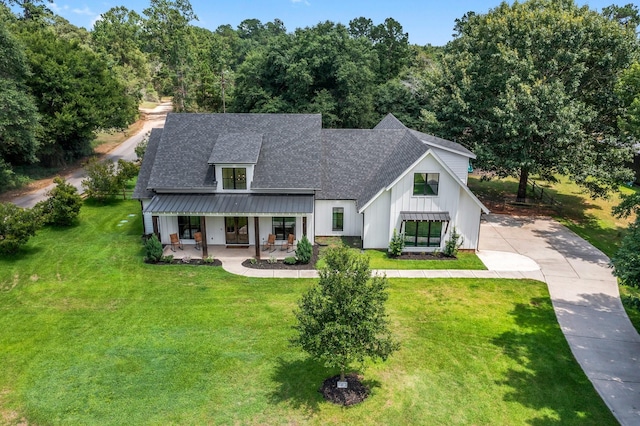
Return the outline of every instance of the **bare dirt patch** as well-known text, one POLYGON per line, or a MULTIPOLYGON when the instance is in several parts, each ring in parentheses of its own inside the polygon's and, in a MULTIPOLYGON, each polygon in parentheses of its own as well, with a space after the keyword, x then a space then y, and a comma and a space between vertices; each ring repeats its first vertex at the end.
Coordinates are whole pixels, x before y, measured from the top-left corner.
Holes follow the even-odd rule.
POLYGON ((355 374, 349 374, 345 376, 345 380, 348 384, 348 388, 338 388, 337 385, 340 378, 339 374, 325 380, 319 390, 323 395, 326 400, 339 405, 348 406, 357 404, 365 400, 369 395, 369 391, 367 387, 362 384, 359 377, 355 374))

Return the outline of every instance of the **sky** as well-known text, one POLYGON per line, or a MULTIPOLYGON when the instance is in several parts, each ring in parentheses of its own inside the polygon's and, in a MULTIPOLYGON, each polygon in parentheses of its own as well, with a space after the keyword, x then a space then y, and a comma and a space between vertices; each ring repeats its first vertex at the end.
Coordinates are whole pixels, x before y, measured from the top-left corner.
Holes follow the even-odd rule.
MULTIPOLYGON (((400 23, 408 34, 410 43, 421 45, 431 44, 437 46, 443 45, 452 39, 454 20, 463 16, 467 12, 485 13, 500 4, 500 0, 388 0, 382 1, 372 0, 190 0, 192 7, 199 20, 192 24, 215 31, 219 25, 229 24, 234 28, 245 19, 257 18, 264 23, 277 19, 283 21, 288 31, 292 31, 300 27, 308 27, 327 20, 348 25, 350 20, 362 16, 370 19, 376 24, 382 23, 386 18, 391 17, 400 23)), ((122 6, 140 13, 151 4, 149 0, 99 0, 95 1, 79 0, 57 0, 48 7, 75 25, 90 29, 101 14, 113 7, 122 6)), ((612 4, 627 4, 630 0, 575 0, 578 5, 586 5, 599 12, 602 8, 612 4)))

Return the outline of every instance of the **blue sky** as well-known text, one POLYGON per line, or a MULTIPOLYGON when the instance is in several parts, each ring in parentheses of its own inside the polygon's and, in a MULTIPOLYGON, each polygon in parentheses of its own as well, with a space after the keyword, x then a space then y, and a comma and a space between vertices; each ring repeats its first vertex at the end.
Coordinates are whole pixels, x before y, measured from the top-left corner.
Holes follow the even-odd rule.
MULTIPOLYGON (((265 23, 279 17, 290 32, 299 27, 312 26, 322 21, 329 20, 346 24, 352 19, 361 16, 372 19, 376 24, 384 21, 389 16, 398 21, 409 34, 409 42, 416 44, 444 45, 450 40, 455 19, 472 10, 478 13, 484 13, 499 4, 500 0, 447 0, 443 1, 421 0, 248 0, 191 0, 190 2, 199 20, 193 24, 213 30, 220 25, 229 24, 235 28, 243 19, 256 18, 265 23)), ((68 0, 57 0, 48 6, 75 25, 90 29, 100 14, 116 6, 124 6, 140 13, 150 5, 149 0, 106 1, 68 0)), ((599 11, 604 7, 613 4, 628 4, 629 0, 576 0, 578 5, 587 5, 592 9, 599 11)))

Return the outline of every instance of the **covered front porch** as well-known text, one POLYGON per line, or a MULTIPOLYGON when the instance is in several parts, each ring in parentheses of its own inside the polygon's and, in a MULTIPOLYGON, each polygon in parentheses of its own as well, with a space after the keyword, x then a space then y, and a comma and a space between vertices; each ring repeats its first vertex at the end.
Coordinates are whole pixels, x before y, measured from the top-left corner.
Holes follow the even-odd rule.
POLYGON ((238 253, 246 258, 254 257, 263 259, 273 257, 279 259, 294 255, 295 245, 306 234, 313 245, 313 217, 314 206, 313 195, 267 195, 245 194, 156 194, 143 211, 145 218, 145 229, 152 228, 152 232, 159 236, 164 246, 164 255, 179 258, 189 257, 195 259, 214 257, 234 256, 238 253), (183 250, 171 246, 171 236, 181 242, 183 250), (294 237, 294 246, 284 244, 292 233, 294 237), (267 247, 270 237, 276 242, 267 247))

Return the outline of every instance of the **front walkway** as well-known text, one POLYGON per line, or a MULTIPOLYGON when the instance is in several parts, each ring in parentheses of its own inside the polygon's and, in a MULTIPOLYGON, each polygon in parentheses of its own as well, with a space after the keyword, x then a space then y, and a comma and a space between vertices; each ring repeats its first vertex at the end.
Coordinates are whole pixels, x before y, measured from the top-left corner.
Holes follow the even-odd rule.
MULTIPOLYGON (((473 278, 531 278, 546 282, 559 324, 577 361, 602 398, 619 422, 624 425, 640 425, 640 337, 628 318, 620 301, 617 282, 608 266, 609 259, 605 255, 562 225, 550 219, 542 218, 517 218, 500 215, 488 215, 481 226, 479 257, 489 269, 485 271, 455 270, 391 270, 377 271, 394 278, 468 277, 473 278)), ((254 277, 293 278, 317 278, 316 270, 265 270, 249 269, 241 266, 242 259, 226 251, 215 257, 222 261, 224 269, 235 274, 254 277)))

